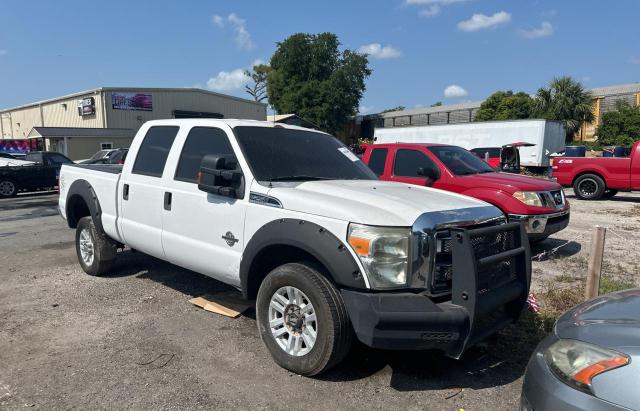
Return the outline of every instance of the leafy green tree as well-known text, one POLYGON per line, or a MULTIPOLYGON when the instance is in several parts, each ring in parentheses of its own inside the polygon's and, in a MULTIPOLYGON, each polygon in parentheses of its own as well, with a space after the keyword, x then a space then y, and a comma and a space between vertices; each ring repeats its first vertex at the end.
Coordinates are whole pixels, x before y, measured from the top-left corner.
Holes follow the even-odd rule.
POLYGON ((439 101, 435 102, 436 103, 430 105, 430 107, 436 107, 441 106, 443 105, 442 101, 439 101))
POLYGON ((536 112, 539 117, 551 120, 560 120, 565 122, 568 137, 572 137, 578 130, 583 122, 590 122, 594 120, 593 109, 593 98, 590 92, 584 88, 581 83, 568 76, 553 78, 547 87, 539 88, 536 97, 536 112))
POLYGON ((253 80, 253 84, 249 85, 245 85, 245 91, 253 97, 255 101, 260 102, 268 98, 267 93, 267 85, 266 83, 268 74, 271 70, 270 66, 263 64, 260 64, 253 66, 251 71, 247 70, 245 71, 245 75, 253 80))
POLYGON ((405 110, 406 107, 401 105, 399 106, 398 106, 384 110, 381 112, 384 113, 397 111, 401 111, 405 110))
POLYGON ((497 91, 485 100, 481 105, 475 117, 475 121, 509 120, 518 119, 525 119, 534 117, 535 109, 535 104, 534 99, 524 92, 513 93, 513 91, 510 90, 506 91, 497 91))
POLYGON ((604 113, 602 117, 602 121, 597 130, 598 142, 604 146, 631 146, 635 141, 640 139, 640 106, 633 106, 625 101, 621 100, 616 103, 616 111, 604 113))
POLYGON ((334 133, 341 129, 351 116, 357 113, 359 102, 365 90, 365 79, 371 74, 367 56, 347 49, 340 53, 338 36, 331 33, 312 34, 297 33, 277 44, 277 48, 270 61, 271 70, 267 76, 267 90, 270 103, 278 113, 294 113, 318 125, 321 129, 334 133))

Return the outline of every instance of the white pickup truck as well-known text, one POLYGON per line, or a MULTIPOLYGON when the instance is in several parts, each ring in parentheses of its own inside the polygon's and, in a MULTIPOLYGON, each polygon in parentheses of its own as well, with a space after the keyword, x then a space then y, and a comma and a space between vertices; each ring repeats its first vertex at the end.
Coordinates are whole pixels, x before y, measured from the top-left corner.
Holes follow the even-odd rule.
POLYGON ((135 137, 124 165, 64 165, 61 170, 59 207, 70 228, 76 228, 76 250, 82 270, 94 276, 108 273, 120 249, 126 246, 235 286, 249 299, 256 299, 257 328, 277 364, 302 375, 315 375, 338 363, 347 353, 354 336, 368 346, 390 349, 438 349, 458 359, 467 347, 517 319, 526 301, 530 280, 530 253, 525 233, 520 223, 507 224, 499 209, 469 197, 414 185, 381 181, 338 140, 324 133, 293 126, 246 120, 197 120, 155 120, 144 124, 135 137))

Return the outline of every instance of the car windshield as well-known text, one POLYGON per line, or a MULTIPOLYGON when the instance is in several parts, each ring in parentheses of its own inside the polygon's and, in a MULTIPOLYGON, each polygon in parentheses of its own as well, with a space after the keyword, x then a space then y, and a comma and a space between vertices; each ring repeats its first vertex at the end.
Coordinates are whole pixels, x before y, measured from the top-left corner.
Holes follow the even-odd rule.
POLYGON ((101 158, 102 158, 110 151, 108 150, 101 150, 97 152, 89 159, 91 160, 95 160, 101 158))
POLYGON ((463 148, 454 146, 434 146, 427 148, 454 174, 460 176, 473 174, 494 172, 495 171, 485 162, 463 148))
POLYGON ((234 129, 239 143, 256 179, 260 181, 299 181, 322 180, 377 180, 376 175, 354 154, 336 139, 328 135, 318 132, 276 127, 264 127, 242 126, 234 129))

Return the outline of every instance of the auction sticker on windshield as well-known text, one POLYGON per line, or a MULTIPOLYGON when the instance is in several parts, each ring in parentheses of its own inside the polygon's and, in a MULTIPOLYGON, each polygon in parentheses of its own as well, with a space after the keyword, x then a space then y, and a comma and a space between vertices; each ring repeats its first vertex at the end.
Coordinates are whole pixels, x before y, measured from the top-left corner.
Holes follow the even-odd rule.
POLYGON ((349 159, 354 162, 359 160, 359 158, 352 152, 347 148, 345 147, 341 147, 337 149, 349 159))

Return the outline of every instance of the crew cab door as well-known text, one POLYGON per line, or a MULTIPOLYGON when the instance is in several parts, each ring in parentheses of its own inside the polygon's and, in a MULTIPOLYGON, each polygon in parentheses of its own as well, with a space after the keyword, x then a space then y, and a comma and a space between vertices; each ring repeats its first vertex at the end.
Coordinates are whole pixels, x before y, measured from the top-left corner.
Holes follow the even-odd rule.
POLYGON ((167 259, 172 263, 218 279, 228 284, 239 285, 239 267, 244 245, 243 232, 246 207, 245 200, 205 192, 198 189, 197 177, 202 159, 207 154, 236 156, 231 141, 225 130, 220 128, 196 126, 179 135, 169 160, 173 168, 164 177, 164 194, 162 242, 167 259))
POLYGON ((418 149, 400 148, 395 150, 394 160, 392 166, 392 172, 388 180, 424 186, 431 186, 435 181, 435 179, 421 174, 419 170, 431 170, 433 175, 439 175, 440 171, 436 164, 428 157, 426 153, 418 149))
POLYGON ((120 179, 118 193, 121 213, 120 222, 120 228, 126 244, 133 248, 161 259, 165 259, 165 255, 162 245, 162 213, 164 197, 164 190, 162 178, 169 153, 179 130, 179 126, 153 126, 148 129, 135 155, 134 161, 126 163, 120 179))

